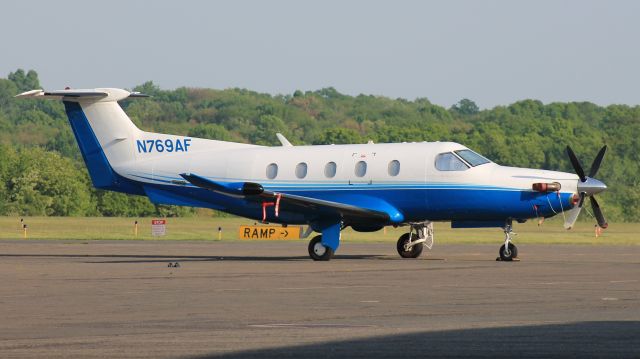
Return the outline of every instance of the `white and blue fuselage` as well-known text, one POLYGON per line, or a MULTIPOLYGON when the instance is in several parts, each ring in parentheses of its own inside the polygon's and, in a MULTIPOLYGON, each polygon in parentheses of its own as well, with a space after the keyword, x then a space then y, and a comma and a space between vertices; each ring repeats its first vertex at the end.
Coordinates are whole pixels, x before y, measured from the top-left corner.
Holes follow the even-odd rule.
POLYGON ((138 129, 116 102, 133 95, 127 91, 114 89, 47 91, 37 90, 18 95, 22 97, 46 97, 62 99, 68 116, 94 185, 98 188, 148 196, 153 203, 206 207, 261 221, 288 224, 308 224, 315 230, 323 233, 323 244, 335 250, 338 246, 339 230, 347 226, 364 231, 373 231, 388 225, 399 225, 435 221, 451 221, 454 227, 504 227, 507 222, 548 217, 572 208, 576 201, 578 176, 571 173, 501 166, 486 159, 458 143, 448 142, 292 146, 284 139, 283 146, 269 147, 147 132, 138 129), (534 183, 553 184, 553 190, 542 191, 531 188, 534 183))

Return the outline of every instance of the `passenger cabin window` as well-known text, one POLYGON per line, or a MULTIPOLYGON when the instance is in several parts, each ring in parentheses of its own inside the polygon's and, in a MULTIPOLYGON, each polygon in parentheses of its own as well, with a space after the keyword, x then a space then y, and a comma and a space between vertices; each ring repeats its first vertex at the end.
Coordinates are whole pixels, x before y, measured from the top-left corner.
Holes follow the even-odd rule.
POLYGON ((357 177, 361 177, 365 176, 367 168, 367 163, 363 161, 360 161, 356 163, 355 168, 355 174, 357 177))
POLYGON ((461 150, 455 151, 453 151, 465 161, 473 167, 487 163, 491 162, 490 161, 484 157, 468 149, 464 149, 466 150, 461 150))
POLYGON ((272 179, 276 178, 278 172, 278 168, 277 164, 273 163, 270 163, 266 168, 266 176, 268 179, 272 179))
POLYGON ((435 162, 435 166, 437 170, 444 171, 463 171, 468 169, 468 166, 461 160, 452 153, 442 153, 437 156, 435 162))
POLYGON ((295 174, 297 178, 301 179, 307 176, 307 164, 304 162, 302 162, 298 164, 297 165, 295 169, 295 174))
POLYGON ((399 174, 400 170, 400 163, 398 160, 394 160, 390 162, 389 161, 388 170, 388 174, 391 176, 396 176, 399 174))
POLYGON ((325 177, 329 178, 333 178, 336 174, 337 166, 335 162, 328 162, 325 166, 324 173, 325 177))

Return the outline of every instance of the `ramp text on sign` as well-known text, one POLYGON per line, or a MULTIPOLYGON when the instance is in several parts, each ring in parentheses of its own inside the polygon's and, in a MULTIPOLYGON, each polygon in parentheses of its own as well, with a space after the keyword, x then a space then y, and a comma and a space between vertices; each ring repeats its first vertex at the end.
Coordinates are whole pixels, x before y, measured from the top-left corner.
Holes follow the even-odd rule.
POLYGON ((299 239, 301 234, 302 227, 291 227, 269 226, 239 226, 239 239, 244 239, 278 240, 299 239))

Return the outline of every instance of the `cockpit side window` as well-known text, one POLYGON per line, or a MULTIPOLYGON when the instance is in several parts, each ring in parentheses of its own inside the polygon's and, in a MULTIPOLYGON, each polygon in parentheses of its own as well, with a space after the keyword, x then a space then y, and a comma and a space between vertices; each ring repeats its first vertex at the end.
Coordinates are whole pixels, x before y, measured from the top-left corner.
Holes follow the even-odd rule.
POLYGON ((468 149, 463 149, 465 150, 460 150, 454 151, 456 154, 473 167, 491 162, 489 160, 473 151, 468 149))
POLYGON ((436 156, 435 162, 435 166, 437 170, 444 171, 463 171, 469 168, 466 164, 451 152, 443 153, 436 156))

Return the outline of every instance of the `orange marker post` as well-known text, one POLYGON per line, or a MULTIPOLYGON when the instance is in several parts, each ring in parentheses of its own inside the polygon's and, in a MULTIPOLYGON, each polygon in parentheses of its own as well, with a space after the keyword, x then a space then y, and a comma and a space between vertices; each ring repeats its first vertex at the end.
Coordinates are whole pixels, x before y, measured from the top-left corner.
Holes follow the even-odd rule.
POLYGON ((134 236, 137 237, 138 233, 138 223, 137 219, 134 223, 134 236))
POLYGON ((600 226, 596 225, 595 226, 595 238, 598 238, 602 233, 602 228, 600 226))

